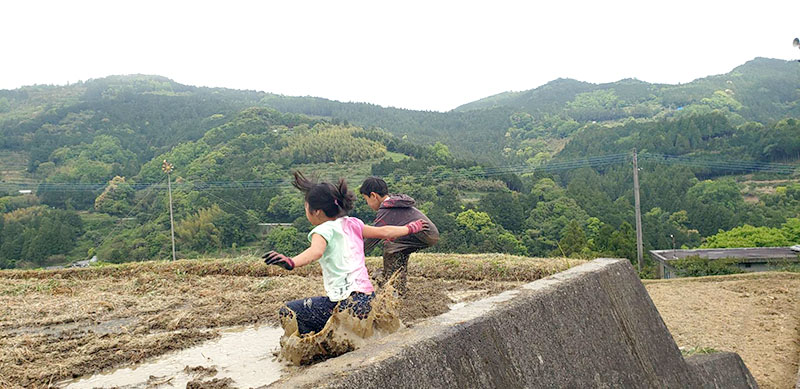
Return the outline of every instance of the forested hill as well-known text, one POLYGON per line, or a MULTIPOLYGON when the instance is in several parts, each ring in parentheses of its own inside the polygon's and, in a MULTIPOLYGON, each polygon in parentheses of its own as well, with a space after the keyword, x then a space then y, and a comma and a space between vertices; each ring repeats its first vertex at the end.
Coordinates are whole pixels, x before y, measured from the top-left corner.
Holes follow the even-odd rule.
POLYGON ((577 120, 597 120, 618 119, 626 117, 653 117, 663 111, 703 103, 703 99, 712 98, 717 91, 728 92, 741 106, 737 112, 747 120, 764 122, 800 115, 798 84, 800 80, 800 66, 797 62, 763 58, 756 58, 724 74, 704 77, 682 85, 652 84, 634 79, 626 79, 611 83, 595 84, 569 79, 557 79, 535 89, 519 92, 506 92, 463 105, 454 110, 460 112, 498 107, 503 107, 532 114, 566 114, 577 120), (590 103, 593 98, 597 112, 580 111, 579 103, 590 103))
MULTIPOLYGON (((387 108, 365 103, 344 103, 316 97, 292 97, 252 91, 243 91, 220 88, 201 88, 179 84, 160 76, 133 75, 107 77, 65 86, 50 86, 40 85, 0 91, 0 149, 24 150, 31 153, 32 170, 40 162, 44 162, 55 148, 75 143, 92 134, 113 133, 143 161, 184 141, 198 139, 206 131, 230 119, 231 114, 248 107, 271 107, 281 112, 331 118, 365 127, 381 127, 400 137, 409 136, 419 143, 445 142, 462 154, 494 140, 508 128, 511 111, 504 109, 465 113, 446 113, 387 108)), ((488 148, 479 147, 476 152, 486 156, 488 148)))
POLYGON ((124 149, 135 154, 138 162, 143 162, 181 142, 197 139, 209 129, 224 123, 230 115, 248 107, 256 105, 264 94, 255 92, 191 87, 179 84, 163 77, 138 75, 134 76, 113 76, 65 86, 33 86, 12 90, 0 90, 0 149, 29 152, 29 171, 36 171, 39 163, 46 162, 56 148, 80 144, 99 135, 107 135, 117 138, 124 149))
POLYGON ((316 97, 291 97, 261 92, 185 86, 159 76, 114 76, 66 86, 36 86, 0 91, 0 148, 25 150, 31 153, 30 163, 44 162, 56 146, 72 144, 88 131, 116 133, 126 148, 134 152, 143 161, 183 141, 198 139, 207 130, 225 122, 231 113, 253 106, 271 107, 281 112, 333 118, 367 128, 380 127, 399 137, 406 136, 418 143, 444 142, 457 155, 497 163, 529 159, 542 152, 552 155, 577 129, 594 122, 618 122, 628 120, 646 120, 723 110, 745 121, 768 122, 800 115, 799 93, 800 63, 759 58, 738 67, 729 73, 700 79, 681 85, 651 84, 631 79, 600 85, 561 78, 530 91, 501 94, 467 104, 446 113, 387 108, 365 103, 344 103, 316 97))
POLYGON ((343 103, 310 97, 296 98, 269 96, 261 102, 281 111, 336 117, 364 126, 375 126, 383 128, 398 136, 408 136, 420 142, 442 141, 456 153, 495 163, 524 162, 541 154, 539 159, 548 158, 559 151, 561 146, 579 129, 598 122, 614 125, 632 120, 657 120, 723 111, 737 122, 752 121, 768 124, 786 117, 800 117, 800 64, 793 61, 757 58, 742 65, 725 74, 705 77, 683 85, 652 84, 632 79, 603 84, 594 84, 568 79, 559 79, 532 90, 521 92, 508 92, 463 105, 452 111, 443 113, 384 108, 366 104, 343 103))
MULTIPOLYGON (((558 255, 635 257, 631 149, 638 149, 645 248, 787 245, 800 242, 800 63, 757 58, 724 75, 707 77, 682 85, 655 85, 633 80, 597 85, 562 78, 532 91, 502 94, 447 112, 415 111, 307 97, 288 97, 262 92, 186 86, 158 76, 113 76, 65 86, 33 86, 0 92, 0 267, 37 267, 97 256, 111 262, 164 258, 170 255, 168 205, 161 164, 165 159, 176 165, 172 175, 178 254, 184 256, 228 250, 277 248, 291 255, 304 247, 308 227, 301 198, 286 182, 292 170, 320 173, 324 178, 347 177, 354 188, 368 174, 385 177, 392 191, 411 194, 443 234, 435 250, 454 252, 504 252, 539 256, 558 255), (260 223, 293 222, 293 227, 263 231, 260 223)), ((373 215, 361 200, 352 215, 368 220, 373 215)))

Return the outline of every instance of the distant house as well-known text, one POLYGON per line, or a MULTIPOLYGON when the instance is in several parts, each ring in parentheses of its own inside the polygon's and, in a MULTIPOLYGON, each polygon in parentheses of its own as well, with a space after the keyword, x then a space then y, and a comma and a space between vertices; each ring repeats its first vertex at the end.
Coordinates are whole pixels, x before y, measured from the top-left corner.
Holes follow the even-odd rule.
POLYGON ((753 272, 773 270, 777 266, 789 263, 800 263, 799 253, 794 250, 798 247, 794 246, 792 248, 786 247, 737 248, 717 249, 690 249, 668 250, 650 250, 650 255, 658 264, 658 278, 675 278, 681 276, 670 263, 685 258, 694 256, 711 260, 729 258, 735 259, 738 267, 747 272, 753 272))

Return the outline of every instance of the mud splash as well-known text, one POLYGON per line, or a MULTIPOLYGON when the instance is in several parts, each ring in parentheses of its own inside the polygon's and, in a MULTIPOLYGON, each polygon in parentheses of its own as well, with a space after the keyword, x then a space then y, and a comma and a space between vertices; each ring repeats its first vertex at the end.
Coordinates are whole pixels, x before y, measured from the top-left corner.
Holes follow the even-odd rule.
POLYGON ((219 338, 179 352, 163 356, 136 366, 120 368, 116 370, 69 382, 64 382, 59 385, 68 388, 83 388, 114 387, 127 389, 140 388, 227 387, 255 387, 267 385, 279 379, 286 365, 276 361, 272 353, 277 348, 281 329, 267 326, 259 327, 239 327, 223 330, 219 338))
POLYGON ((371 303, 371 309, 366 318, 358 319, 351 308, 338 312, 338 306, 334 309, 334 313, 320 332, 300 335, 296 319, 293 315, 281 318, 281 324, 284 330, 284 334, 280 340, 281 348, 279 354, 280 359, 291 362, 296 365, 304 365, 334 357, 359 348, 369 340, 395 332, 403 326, 399 316, 399 299, 392 284, 395 278, 393 277, 384 288, 378 291, 371 303))

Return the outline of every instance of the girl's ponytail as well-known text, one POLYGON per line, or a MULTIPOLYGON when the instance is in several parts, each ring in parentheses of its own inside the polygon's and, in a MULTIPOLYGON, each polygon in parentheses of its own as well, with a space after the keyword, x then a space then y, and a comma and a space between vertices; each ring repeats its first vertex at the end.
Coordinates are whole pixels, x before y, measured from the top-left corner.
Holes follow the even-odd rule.
POLYGON ((354 208, 355 195, 348 190, 346 182, 343 178, 339 178, 337 186, 326 182, 317 183, 313 180, 307 179, 300 171, 295 171, 293 185, 304 194, 305 200, 311 210, 323 210, 326 216, 331 217, 337 217, 345 215, 354 208))
POLYGON ((336 194, 338 205, 342 210, 346 213, 354 208, 354 202, 355 198, 353 193, 348 190, 346 181, 342 178, 340 178, 336 187, 336 194))
POLYGON ((315 184, 315 182, 306 178, 300 171, 295 171, 293 174, 294 178, 293 185, 295 187, 299 190, 305 195, 307 195, 311 189, 315 184))

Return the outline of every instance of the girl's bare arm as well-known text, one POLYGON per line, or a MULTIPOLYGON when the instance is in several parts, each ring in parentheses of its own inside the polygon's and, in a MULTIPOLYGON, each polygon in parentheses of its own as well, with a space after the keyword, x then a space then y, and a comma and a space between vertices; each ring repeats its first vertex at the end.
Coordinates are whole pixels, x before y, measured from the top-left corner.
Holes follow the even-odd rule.
POLYGON ((311 239, 311 246, 299 254, 292 258, 294 262, 294 267, 300 267, 308 264, 321 258, 327 246, 327 242, 321 235, 314 233, 311 239))

